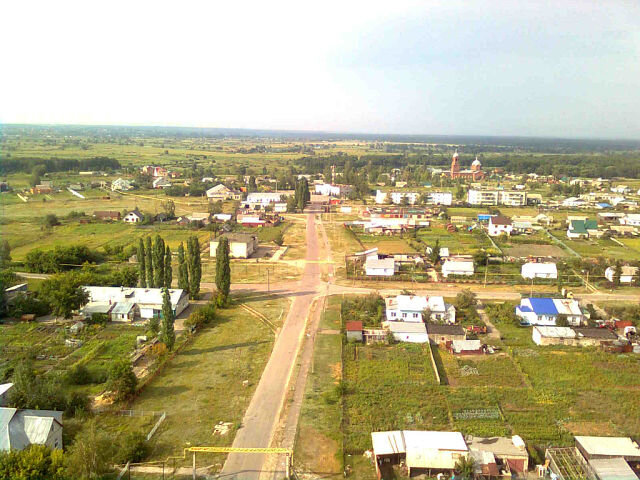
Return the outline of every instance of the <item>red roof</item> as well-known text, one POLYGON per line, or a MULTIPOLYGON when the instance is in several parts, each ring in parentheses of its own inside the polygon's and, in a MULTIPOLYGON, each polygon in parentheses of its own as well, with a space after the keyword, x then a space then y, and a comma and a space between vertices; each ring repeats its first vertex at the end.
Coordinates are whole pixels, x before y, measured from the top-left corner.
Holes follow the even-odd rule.
POLYGON ((346 330, 349 331, 361 331, 363 330, 363 326, 362 321, 350 321, 346 323, 346 330))

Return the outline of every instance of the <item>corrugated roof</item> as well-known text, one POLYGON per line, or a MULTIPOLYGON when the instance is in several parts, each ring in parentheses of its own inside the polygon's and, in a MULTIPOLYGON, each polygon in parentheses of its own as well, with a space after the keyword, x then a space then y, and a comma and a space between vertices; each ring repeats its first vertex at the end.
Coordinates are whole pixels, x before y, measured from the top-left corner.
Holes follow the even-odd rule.
POLYGON ((599 480, 638 480, 638 478, 633 470, 629 465, 625 459, 621 457, 614 458, 592 459, 588 462, 594 470, 599 480))
POLYGON ((439 334, 446 335, 465 335, 465 329, 460 325, 449 325, 433 323, 429 323, 427 326, 427 330, 429 334, 433 334, 435 335, 439 334))
POLYGON ((421 333, 426 334, 426 327, 424 323, 420 322, 403 322, 391 321, 389 322, 385 322, 385 324, 389 329, 393 333, 421 333))
POLYGON ((134 308, 135 304, 131 302, 118 302, 114 307, 111 313, 114 314, 127 314, 134 308))
POLYGON ((465 453, 469 451, 464 438, 461 433, 457 432, 419 431, 403 431, 407 451, 406 456, 406 464, 411 468, 419 468, 450 469, 454 468, 457 460, 451 453, 465 453))
POLYGON ((537 315, 545 314, 548 315, 557 315, 558 313, 557 309, 554 302, 552 298, 529 298, 530 303, 533 310, 537 315))
POLYGON ((535 326, 534 329, 538 331, 542 337, 551 338, 576 338, 576 333, 572 328, 568 327, 544 326, 535 326))
POLYGON ((375 455, 382 455, 401 454, 406 453, 406 449, 404 437, 402 431, 389 431, 385 432, 371 432, 373 448, 375 455))

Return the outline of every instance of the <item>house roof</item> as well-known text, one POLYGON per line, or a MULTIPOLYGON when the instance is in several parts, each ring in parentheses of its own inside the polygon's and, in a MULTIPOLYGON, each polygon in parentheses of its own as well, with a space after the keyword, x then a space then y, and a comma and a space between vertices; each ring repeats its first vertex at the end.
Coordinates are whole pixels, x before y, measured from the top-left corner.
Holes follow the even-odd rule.
POLYGON ((396 297, 397 309, 403 311, 416 311, 420 312, 427 308, 428 304, 427 298, 423 296, 411 295, 399 295, 396 297))
POLYGON ((111 312, 113 314, 127 314, 134 308, 135 304, 131 302, 118 302, 116 304, 111 312))
POLYGON ((465 329, 460 325, 449 325, 434 323, 427 323, 427 329, 428 333, 438 335, 436 334, 447 335, 465 335, 465 329))
POLYGON ((480 340, 470 340, 464 339, 466 340, 452 340, 452 348, 455 353, 458 353, 462 351, 476 351, 482 349, 482 344, 480 340))
POLYGON ((558 313, 562 315, 583 315, 577 300, 569 299, 553 299, 554 304, 558 313))
POLYGON ((375 455, 389 455, 402 453, 406 453, 406 447, 404 437, 402 431, 387 431, 385 432, 372 432, 371 435, 373 448, 375 455))
POLYGON ((411 468, 453 469, 457 459, 452 453, 465 453, 469 451, 464 438, 461 433, 457 432, 415 431, 403 431, 406 448, 406 464, 411 468))
POLYGON ((552 298, 528 298, 531 305, 533 311, 538 315, 557 315, 558 313, 557 309, 554 302, 552 298))
POLYGON ((392 258, 385 258, 381 259, 373 257, 367 257, 365 264, 365 268, 382 269, 395 269, 395 260, 392 258))
POLYGON ((572 328, 568 327, 546 326, 534 326, 534 330, 537 330, 542 337, 549 338, 576 338, 576 333, 572 328))
POLYGON ((384 322, 389 329, 392 333, 409 333, 426 334, 427 332, 425 324, 421 322, 406 322, 391 321, 387 322, 384 322))
POLYGON ((3 383, 5 384, 0 384, 0 396, 4 394, 13 387, 13 383, 3 383))
POLYGON ((607 328, 576 328, 574 329, 576 336, 581 337, 587 338, 602 339, 609 339, 614 340, 618 338, 617 334, 613 332, 607 328))
POLYGON ((31 444, 44 444, 54 421, 62 425, 62 412, 47 410, 34 410, 26 409, 22 410, 13 408, 0 408, 0 451, 12 449, 22 449, 31 444))
MULTIPOLYGON (((222 236, 228 239, 229 243, 250 243, 254 242, 257 238, 257 236, 253 234, 247 233, 226 233, 222 235, 222 236)), ((212 242, 218 242, 220 237, 216 239, 212 240, 212 242)))
POLYGON ((499 215, 495 216, 490 217, 490 223, 493 225, 502 225, 507 226, 512 224, 512 223, 511 219, 505 216, 499 215))
POLYGON ((571 232, 574 233, 582 233, 586 234, 587 232, 587 228, 584 222, 584 220, 571 220, 571 232))
POLYGON ((363 325, 362 321, 348 321, 350 322, 346 322, 345 329, 346 327, 346 331, 362 331, 363 329, 363 325))
POLYGON ((598 479, 603 480, 638 480, 638 478, 634 471, 623 457, 616 457, 612 458, 596 458, 589 461, 590 466, 592 467, 596 474, 598 479))
POLYGON ((470 436, 466 438, 467 445, 471 451, 477 450, 490 452, 500 456, 523 456, 528 457, 528 453, 521 438, 517 435, 511 438, 507 437, 480 437, 470 436))
POLYGON ((575 436, 576 444, 582 447, 587 454, 591 456, 611 456, 634 457, 640 457, 640 447, 629 437, 610 437, 588 436, 575 436))
POLYGON ((557 274, 557 268, 555 263, 550 262, 540 263, 534 262, 530 262, 522 265, 522 272, 526 272, 540 274, 557 274))
POLYGON ((135 208, 135 209, 127 213, 127 215, 131 215, 131 214, 135 215, 140 218, 144 218, 144 215, 137 209, 139 208, 135 208))
POLYGON ((473 261, 469 260, 470 261, 458 260, 446 260, 442 267, 444 270, 451 271, 455 271, 474 272, 474 268, 473 261))
MULTIPOLYGON (((159 288, 137 288, 115 287, 93 286, 83 286, 82 288, 89 294, 90 304, 85 307, 85 311, 92 303, 97 302, 102 304, 107 303, 129 302, 137 304, 142 304, 161 305, 163 302, 163 289, 159 288)), ((176 305, 184 294, 183 289, 169 289, 169 294, 172 307, 176 305)))

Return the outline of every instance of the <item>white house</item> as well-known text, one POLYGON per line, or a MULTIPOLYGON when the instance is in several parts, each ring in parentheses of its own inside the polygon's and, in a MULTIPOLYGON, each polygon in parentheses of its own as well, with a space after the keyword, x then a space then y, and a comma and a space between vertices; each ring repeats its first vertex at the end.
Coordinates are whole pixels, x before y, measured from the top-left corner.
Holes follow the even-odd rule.
MULTIPOLYGON (((245 233, 233 233, 222 235, 227 238, 229 243, 230 257, 233 258, 248 258, 258 249, 258 239, 256 235, 245 233)), ((215 258, 220 238, 220 236, 210 242, 210 256, 215 258)))
POLYGON ((453 196, 451 192, 429 192, 425 195, 426 197, 426 203, 431 204, 451 206, 452 204, 453 196))
POLYGON ((428 337, 425 323, 411 322, 399 322, 393 321, 391 322, 383 322, 383 327, 389 330, 389 331, 397 341, 412 343, 428 343, 428 337))
POLYGON ((35 410, 0 407, 0 451, 21 450, 33 445, 44 445, 52 449, 63 449, 62 432, 62 412, 47 410, 35 410))
POLYGON ((241 192, 229 189, 229 188, 222 184, 218 184, 206 190, 206 195, 210 201, 223 201, 228 199, 239 200, 241 199, 241 192))
POLYGON ((628 214, 624 217, 620 218, 619 222, 623 225, 635 226, 639 226, 640 228, 640 214, 628 214))
POLYGON ((526 279, 542 278, 547 279, 556 279, 558 275, 557 270, 556 264, 551 262, 545 263, 540 263, 530 262, 522 265, 521 270, 521 276, 526 279))
POLYGON ((144 216, 137 208, 129 212, 124 216, 123 221, 126 223, 140 223, 144 218, 144 216))
POLYGON ((269 205, 273 203, 280 203, 282 197, 288 197, 294 194, 292 191, 280 191, 278 192, 257 192, 249 193, 247 197, 247 203, 252 204, 258 204, 264 207, 269 205))
POLYGON ((411 205, 417 203, 420 196, 420 194, 416 192, 412 192, 396 191, 388 192, 377 190, 375 199, 376 203, 381 204, 388 202, 390 197, 392 204, 401 204, 405 202, 411 205))
POLYGON ((431 321, 436 321, 451 324, 455 323, 455 319, 456 311, 454 306, 445 302, 442 296, 429 296, 399 295, 395 297, 389 297, 385 299, 386 309, 386 320, 391 321, 420 322, 431 321), (430 319, 425 319, 421 313, 427 309, 431 312, 430 319))
MULTIPOLYGON (((630 266, 621 266, 620 283, 625 283, 629 284, 633 282, 634 278, 638 273, 638 267, 630 266)), ((605 271, 605 276, 609 282, 614 282, 615 267, 608 267, 605 271)))
POLYGON ((172 186, 172 184, 168 179, 167 177, 158 177, 153 180, 152 185, 154 189, 160 189, 167 188, 172 186))
POLYGON ((474 273, 474 266, 473 261, 469 260, 446 260, 442 266, 442 275, 445 279, 450 275, 472 276, 474 273))
POLYGON ((133 189, 133 186, 131 181, 120 178, 114 180, 111 185, 111 190, 114 191, 125 191, 133 189))
POLYGON ((498 215, 496 216, 491 216, 489 220, 488 229, 488 233, 490 236, 511 235, 513 229, 512 220, 505 216, 498 215))
POLYGON ((586 318, 576 300, 570 299, 534 298, 522 298, 520 304, 515 309, 516 315, 522 319, 522 323, 532 325, 555 326, 558 318, 561 315, 565 316, 569 325, 576 326, 580 326, 586 318))
MULTIPOLYGON (((141 319, 160 318, 162 313, 163 297, 163 289, 159 288, 140 288, 118 287, 88 286, 83 286, 89 297, 89 301, 82 310, 86 314, 93 312, 112 312, 118 303, 133 304, 139 313, 141 319)), ((169 296, 174 315, 179 315, 189 304, 187 293, 181 289, 169 289, 169 296)), ((123 311, 130 312, 126 308, 122 308, 123 311)), ((126 320, 130 320, 128 315, 126 320)))
POLYGON ((396 268, 395 261, 393 258, 378 258, 376 254, 376 256, 367 256, 365 262, 365 271, 367 276, 393 276, 395 272, 396 268))

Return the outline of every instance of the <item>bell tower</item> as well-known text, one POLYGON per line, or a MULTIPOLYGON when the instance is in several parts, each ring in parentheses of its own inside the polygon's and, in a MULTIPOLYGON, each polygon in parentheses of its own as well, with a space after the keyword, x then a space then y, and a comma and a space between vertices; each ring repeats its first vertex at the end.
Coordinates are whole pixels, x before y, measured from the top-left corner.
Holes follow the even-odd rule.
POLYGON ((456 148, 456 150, 453 155, 451 165, 451 178, 457 178, 459 175, 460 168, 459 161, 459 155, 456 148))

